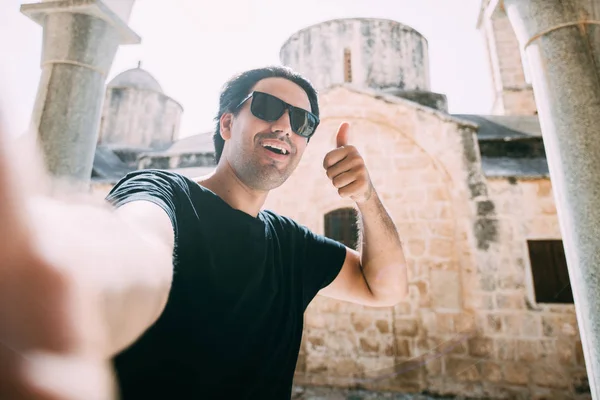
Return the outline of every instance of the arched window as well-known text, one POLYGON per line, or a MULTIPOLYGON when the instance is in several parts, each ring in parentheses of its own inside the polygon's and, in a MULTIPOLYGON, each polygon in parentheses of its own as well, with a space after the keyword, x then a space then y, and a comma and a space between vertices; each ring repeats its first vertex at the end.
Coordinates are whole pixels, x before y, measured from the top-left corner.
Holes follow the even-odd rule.
POLYGON ((358 237, 357 211, 353 208, 342 208, 330 212, 325 215, 325 236, 337 241, 353 249, 357 249, 358 237))

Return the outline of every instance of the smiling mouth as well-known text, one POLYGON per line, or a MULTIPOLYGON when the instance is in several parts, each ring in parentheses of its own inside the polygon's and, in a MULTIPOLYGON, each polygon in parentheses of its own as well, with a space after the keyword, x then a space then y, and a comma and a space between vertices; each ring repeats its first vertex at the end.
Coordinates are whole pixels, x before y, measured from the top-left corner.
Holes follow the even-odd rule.
POLYGON ((266 144, 262 146, 264 147, 264 148, 276 154, 285 155, 291 154, 285 149, 277 146, 266 144))

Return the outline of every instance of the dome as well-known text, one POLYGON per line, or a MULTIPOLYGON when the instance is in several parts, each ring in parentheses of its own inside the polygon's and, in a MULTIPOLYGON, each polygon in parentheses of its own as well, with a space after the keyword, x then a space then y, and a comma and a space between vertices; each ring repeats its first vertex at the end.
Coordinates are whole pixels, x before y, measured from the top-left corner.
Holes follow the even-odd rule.
POLYGON ((108 85, 108 87, 123 87, 154 91, 163 94, 163 90, 157 80, 148 72, 139 67, 125 71, 116 76, 108 85))

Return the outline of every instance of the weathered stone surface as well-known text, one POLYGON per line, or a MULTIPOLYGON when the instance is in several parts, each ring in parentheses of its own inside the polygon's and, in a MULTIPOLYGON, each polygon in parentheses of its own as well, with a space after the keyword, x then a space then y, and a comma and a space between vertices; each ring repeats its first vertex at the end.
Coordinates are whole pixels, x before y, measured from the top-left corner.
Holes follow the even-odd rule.
POLYGON ((495 309, 494 299, 492 294, 485 292, 480 292, 472 294, 475 298, 474 303, 475 307, 483 311, 487 311, 495 309))
POLYGON ((475 316, 472 314, 468 314, 464 313, 462 314, 454 315, 453 319, 454 321, 454 328, 457 333, 468 333, 472 332, 475 328, 475 316))
POLYGON ((305 313, 304 324, 306 328, 313 328, 322 329, 327 328, 328 324, 328 314, 313 312, 312 310, 305 313))
POLYGON ((351 322, 356 332, 363 332, 374 324, 374 316, 367 313, 352 313, 351 316, 351 322))
POLYGON ((517 360, 524 362, 533 362, 539 357, 538 341, 530 340, 517 340, 517 360))
POLYGON ((315 352, 324 352, 327 350, 325 346, 325 342, 323 338, 324 334, 320 335, 322 336, 308 336, 306 339, 307 347, 308 351, 315 352))
POLYGON ((583 19, 598 20, 598 10, 586 1, 532 0, 528 1, 506 0, 505 5, 512 25, 530 60, 531 67, 535 71, 533 85, 535 92, 544 94, 537 98, 540 118, 543 128, 549 168, 554 185, 554 194, 560 207, 561 228, 564 235, 566 257, 580 324, 586 338, 584 347, 590 367, 590 384, 592 395, 600 396, 600 328, 600 281, 598 271, 600 263, 600 241, 597 234, 597 228, 600 224, 600 209, 597 193, 600 188, 600 141, 594 139, 600 113, 600 84, 597 60, 599 55, 600 43, 596 29, 582 30, 572 22, 583 19), (569 96, 571 101, 563 102, 564 96, 569 96), (540 32, 548 32, 537 37, 540 32), (551 29, 558 26, 563 29, 551 29))
POLYGON ((430 252, 431 256, 440 258, 445 259, 453 257, 453 244, 452 240, 434 237, 429 240, 430 252))
POLYGON ((499 314, 487 314, 486 321, 487 322, 485 327, 484 332, 491 335, 497 334, 503 331, 503 317, 499 314))
POLYGON ((429 307, 431 303, 430 286, 432 283, 421 280, 419 280, 412 283, 411 287, 415 289, 416 298, 418 299, 418 303, 419 307, 429 307))
POLYGON ((457 311, 461 309, 461 287, 460 274, 456 271, 431 270, 430 275, 431 282, 430 289, 430 294, 433 308, 448 310, 455 310, 457 311))
MULTIPOLYGON (((131 87, 115 86, 111 81, 106 92, 99 130, 98 144, 128 146, 139 148, 163 150, 168 147, 178 138, 180 122, 183 109, 181 105, 161 92, 131 87)), ((148 165, 142 165, 141 168, 148 168, 148 165)))
POLYGON ((390 322, 387 320, 377 320, 376 322, 375 320, 375 325, 379 331, 380 332, 385 334, 390 332, 390 322))
POLYGON ((32 116, 32 126, 37 130, 47 169, 53 175, 81 188, 87 188, 90 180, 98 132, 104 87, 104 77, 109 70, 119 45, 123 39, 123 32, 127 31, 128 38, 140 39, 127 28, 125 21, 107 11, 105 5, 90 1, 79 1, 78 4, 61 3, 24 5, 21 10, 43 26, 44 32, 40 83, 32 116))
POLYGON ((413 337, 417 335, 419 330, 419 326, 417 320, 413 319, 404 319, 396 318, 394 321, 394 327, 396 336, 404 336, 413 337))
POLYGON ((379 343, 376 338, 370 337, 361 337, 359 340, 359 346, 362 353, 378 353, 380 348, 379 343))
POLYGON ((502 367, 500 363, 488 361, 484 361, 480 363, 481 375, 482 379, 487 381, 496 383, 502 381, 502 367))
POLYGON ((563 372, 560 370, 561 366, 552 366, 540 365, 532 370, 532 378, 534 383, 538 385, 543 387, 547 387, 559 389, 565 389, 568 387, 568 383, 565 377, 563 372))
POLYGON ((561 364, 565 366, 569 366, 574 365, 575 361, 575 344, 572 340, 566 339, 559 339, 555 342, 558 359, 561 364))
POLYGON ((532 391, 532 399, 537 400, 552 400, 556 399, 565 400, 569 400, 574 398, 571 393, 562 391, 557 391, 556 389, 552 390, 547 388, 535 387, 532 391))
POLYGON ((446 360, 446 373, 453 378, 459 381, 477 381, 481 379, 481 375, 479 371, 478 362, 477 360, 460 358, 450 356, 446 360))
POLYGON ((437 323, 437 327, 436 331, 437 333, 446 334, 455 332, 454 321, 454 314, 438 313, 436 316, 437 323))
POLYGON ((531 314, 524 316, 522 320, 521 335, 525 337, 537 337, 541 336, 541 319, 539 315, 531 314))
POLYGON ((454 354, 467 355, 467 341, 465 337, 449 335, 442 337, 430 337, 426 339, 421 339, 417 341, 417 346, 420 353, 427 356, 424 358, 439 357, 449 354, 454 354))
POLYGON ((359 337, 355 333, 351 332, 347 332, 341 331, 334 334, 328 334, 323 337, 324 341, 328 354, 333 354, 342 355, 347 357, 353 354, 357 354, 359 343, 359 337))
POLYGON ((496 339, 496 351, 498 360, 512 361, 516 359, 516 341, 513 339, 496 339))
POLYGON ((312 387, 295 385, 292 391, 292 400, 381 400, 451 400, 453 397, 448 397, 430 396, 422 394, 399 393, 397 392, 371 391, 365 390, 322 387, 312 387))
POLYGON ((317 356, 313 355, 306 358, 306 370, 307 374, 316 375, 321 375, 325 374, 328 370, 327 363, 329 359, 325 356, 321 356, 323 355, 317 356))
POLYGON ((361 376, 363 372, 363 366, 361 365, 355 360, 345 357, 331 357, 328 361, 328 373, 331 375, 350 378, 355 377, 361 376))
POLYGON ((484 42, 490 56, 492 75, 496 92, 493 110, 493 114, 516 115, 534 115, 537 111, 536 105, 532 88, 527 84, 523 66, 528 64, 522 62, 519 43, 508 18, 505 13, 497 11, 491 14, 491 18, 483 19, 479 29, 483 32, 484 42))
POLYGON ((516 292, 518 293, 496 293, 496 301, 497 309, 502 310, 508 309, 515 310, 525 309, 524 298, 523 293, 516 292))
POLYGON ((524 287, 524 278, 523 274, 511 273, 513 274, 497 274, 497 281, 498 279, 497 285, 500 290, 516 290, 514 289, 522 290, 524 287))
POLYGON ((308 77, 320 90, 349 80, 356 85, 377 88, 395 87, 406 90, 429 90, 429 83, 427 41, 413 29, 394 21, 365 18, 334 20, 311 26, 291 36, 282 47, 280 57, 283 64, 290 66, 308 77), (377 62, 381 56, 387 59, 386 63, 377 62), (350 62, 349 70, 344 66, 350 62))
POLYGON ((518 336, 521 332, 524 321, 524 316, 521 312, 517 314, 506 314, 502 315, 503 325, 503 332, 509 335, 514 336, 518 336))
POLYGON ((503 367, 503 379, 508 383, 516 385, 527 385, 530 380, 529 373, 530 375, 530 368, 527 363, 515 362, 511 362, 509 363, 505 363, 503 367))
POLYGON ((412 345, 410 340, 409 339, 405 339, 397 338, 396 341, 395 356, 400 357, 406 357, 406 358, 410 357, 414 354, 413 353, 411 349, 412 345))
POLYGON ((537 345, 538 349, 538 358, 537 356, 538 361, 543 362, 551 363, 556 362, 557 354, 556 343, 554 339, 542 339, 538 341, 537 345))
POLYGON ((477 337, 469 340, 468 344, 469 350, 469 355, 476 357, 486 357, 488 358, 493 356, 494 350, 494 341, 490 338, 485 338, 477 337))
POLYGON ((572 337, 576 336, 578 332, 577 322, 574 315, 564 314, 562 315, 546 315, 542 316, 542 326, 544 335, 550 337, 572 337))

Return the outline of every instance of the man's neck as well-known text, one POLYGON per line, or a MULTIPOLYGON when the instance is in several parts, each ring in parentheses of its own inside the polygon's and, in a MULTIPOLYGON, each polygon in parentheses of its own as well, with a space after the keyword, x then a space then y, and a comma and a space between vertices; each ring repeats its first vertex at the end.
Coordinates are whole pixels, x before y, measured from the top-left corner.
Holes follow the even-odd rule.
POLYGON ((201 185, 212 191, 233 208, 244 212, 256 218, 267 198, 268 192, 262 191, 257 191, 247 186, 238 178, 230 164, 224 159, 217 167, 213 174, 197 181, 201 185))

